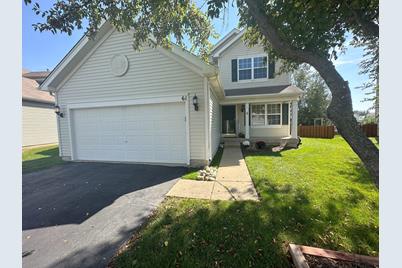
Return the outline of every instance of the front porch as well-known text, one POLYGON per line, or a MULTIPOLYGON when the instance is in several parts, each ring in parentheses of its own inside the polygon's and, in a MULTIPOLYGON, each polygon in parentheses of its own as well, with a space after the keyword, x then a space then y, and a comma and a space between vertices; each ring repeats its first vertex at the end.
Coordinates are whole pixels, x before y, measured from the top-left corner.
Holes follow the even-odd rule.
POLYGON ((263 141, 267 144, 272 145, 281 145, 291 147, 296 147, 298 142, 297 124, 298 100, 288 100, 279 102, 250 102, 227 104, 221 104, 221 142, 228 144, 238 144, 246 140, 252 143, 259 141, 263 141))

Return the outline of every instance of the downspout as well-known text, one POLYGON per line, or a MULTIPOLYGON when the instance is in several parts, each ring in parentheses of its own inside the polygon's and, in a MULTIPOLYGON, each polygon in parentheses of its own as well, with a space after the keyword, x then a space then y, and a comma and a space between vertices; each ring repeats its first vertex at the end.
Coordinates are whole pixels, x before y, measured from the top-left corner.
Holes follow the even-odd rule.
POLYGON ((210 133, 209 129, 210 125, 209 110, 209 97, 208 82, 208 78, 206 77, 204 77, 204 83, 203 81, 204 91, 204 99, 205 99, 204 103, 205 115, 205 158, 208 162, 208 165, 212 159, 211 158, 210 141, 210 137, 209 133, 210 133))

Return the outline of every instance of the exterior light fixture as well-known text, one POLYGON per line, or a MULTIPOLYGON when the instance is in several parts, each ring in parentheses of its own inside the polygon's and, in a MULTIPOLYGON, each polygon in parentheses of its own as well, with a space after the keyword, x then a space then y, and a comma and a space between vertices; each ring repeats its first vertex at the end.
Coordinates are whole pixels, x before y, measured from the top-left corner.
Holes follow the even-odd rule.
POLYGON ((192 99, 195 111, 198 111, 199 109, 198 97, 195 95, 194 96, 192 99))
POLYGON ((64 116, 64 115, 61 111, 60 107, 57 105, 53 108, 55 109, 55 113, 60 117, 63 118, 64 116))

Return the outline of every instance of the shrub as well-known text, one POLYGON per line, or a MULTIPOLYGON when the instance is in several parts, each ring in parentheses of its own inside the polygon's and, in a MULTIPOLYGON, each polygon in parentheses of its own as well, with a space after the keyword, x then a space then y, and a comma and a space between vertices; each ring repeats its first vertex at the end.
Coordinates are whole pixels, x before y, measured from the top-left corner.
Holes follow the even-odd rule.
POLYGON ((263 141, 259 141, 255 143, 255 145, 256 149, 265 149, 266 147, 266 143, 263 141))

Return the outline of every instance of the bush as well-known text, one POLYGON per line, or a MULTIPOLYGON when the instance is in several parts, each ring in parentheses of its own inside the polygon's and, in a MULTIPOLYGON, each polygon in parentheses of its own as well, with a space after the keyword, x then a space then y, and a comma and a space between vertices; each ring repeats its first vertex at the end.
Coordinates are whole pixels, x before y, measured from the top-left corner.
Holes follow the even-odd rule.
POLYGON ((266 147, 266 143, 263 141, 257 141, 255 145, 256 149, 265 149, 266 147))

